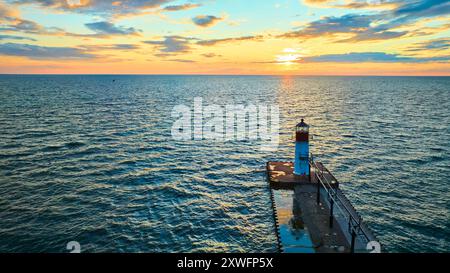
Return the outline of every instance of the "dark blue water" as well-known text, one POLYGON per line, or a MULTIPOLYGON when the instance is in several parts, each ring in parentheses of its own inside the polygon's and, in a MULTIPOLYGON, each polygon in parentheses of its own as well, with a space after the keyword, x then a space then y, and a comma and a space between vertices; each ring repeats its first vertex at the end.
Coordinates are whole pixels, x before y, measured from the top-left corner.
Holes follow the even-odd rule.
POLYGON ((267 252, 276 251, 276 241, 268 188, 263 170, 267 160, 289 160, 293 154, 292 129, 301 117, 305 117, 314 136, 311 150, 339 179, 343 190, 378 237, 386 250, 394 252, 429 252, 450 250, 449 184, 450 162, 450 77, 293 77, 249 76, 7 76, 0 76, 0 252, 66 252, 66 243, 73 240, 80 242, 83 251, 96 252, 267 252), (281 142, 278 152, 262 152, 257 142, 247 141, 216 142, 212 141, 175 142, 171 136, 172 108, 180 103, 192 106, 194 97, 203 97, 204 104, 270 103, 279 105, 281 113, 281 142))

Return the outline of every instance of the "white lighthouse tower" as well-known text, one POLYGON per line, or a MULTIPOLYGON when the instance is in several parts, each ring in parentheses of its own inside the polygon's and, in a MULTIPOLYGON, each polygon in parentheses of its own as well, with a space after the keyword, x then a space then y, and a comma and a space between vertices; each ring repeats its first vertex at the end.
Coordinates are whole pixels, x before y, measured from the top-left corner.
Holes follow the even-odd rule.
POLYGON ((301 122, 296 125, 295 148, 294 171, 295 176, 309 176, 309 125, 306 124, 302 118, 301 122))

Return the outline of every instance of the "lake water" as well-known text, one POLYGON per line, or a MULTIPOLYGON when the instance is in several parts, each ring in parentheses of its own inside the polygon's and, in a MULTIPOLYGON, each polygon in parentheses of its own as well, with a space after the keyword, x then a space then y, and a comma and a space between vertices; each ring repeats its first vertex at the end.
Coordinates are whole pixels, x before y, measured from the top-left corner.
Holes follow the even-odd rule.
POLYGON ((342 189, 380 240, 385 250, 395 252, 450 252, 449 180, 450 166, 450 77, 287 77, 265 76, 24 76, 2 75, 0 81, 0 252, 66 252, 67 241, 79 241, 84 252, 271 252, 277 250, 269 191, 264 171, 266 160, 291 160, 293 153, 292 132, 296 123, 303 117, 311 127, 311 152, 333 172, 340 182, 342 189), (181 104, 192 106, 194 97, 203 97, 203 104, 270 104, 280 106, 280 146, 277 152, 261 151, 259 143, 254 141, 174 141, 170 132, 174 119, 171 115, 172 107, 181 104))

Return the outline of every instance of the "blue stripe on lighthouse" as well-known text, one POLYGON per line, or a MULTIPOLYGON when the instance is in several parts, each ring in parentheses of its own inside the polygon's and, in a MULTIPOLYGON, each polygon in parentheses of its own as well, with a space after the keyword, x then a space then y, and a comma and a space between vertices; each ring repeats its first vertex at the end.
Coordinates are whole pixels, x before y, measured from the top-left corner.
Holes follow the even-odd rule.
POLYGON ((295 151, 294 170, 294 174, 299 175, 309 175, 309 147, 309 143, 307 142, 296 142, 295 145, 295 151))

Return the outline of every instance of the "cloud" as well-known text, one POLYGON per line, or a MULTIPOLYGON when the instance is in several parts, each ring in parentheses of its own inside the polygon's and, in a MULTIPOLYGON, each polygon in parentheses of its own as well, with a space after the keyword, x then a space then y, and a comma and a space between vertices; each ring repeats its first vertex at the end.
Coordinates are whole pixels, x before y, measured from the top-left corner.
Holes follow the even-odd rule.
POLYGON ((174 11, 187 10, 199 7, 202 5, 198 4, 186 3, 188 4, 176 5, 172 5, 166 6, 161 10, 166 11, 174 11))
POLYGON ((139 45, 131 44, 111 44, 107 45, 84 45, 79 47, 87 51, 91 51, 108 50, 135 50, 140 48, 140 46, 139 45))
POLYGON ((71 36, 71 33, 66 33, 63 29, 55 27, 45 27, 33 21, 23 19, 19 18, 14 18, 14 20, 11 20, 0 25, 0 31, 7 32, 19 32, 31 34, 46 35, 58 35, 62 36, 66 35, 71 36))
POLYGON ((304 3, 309 4, 322 4, 334 1, 332 0, 304 0, 304 3))
POLYGON ((37 4, 43 7, 71 12, 84 13, 91 13, 108 17, 115 16, 137 15, 145 13, 149 10, 158 8, 162 5, 175 1, 173 0, 121 0, 117 1, 105 0, 5 0, 12 4, 18 4, 22 5, 33 4, 37 4))
POLYGON ((361 52, 357 53, 337 54, 331 54, 315 56, 307 57, 303 58, 298 62, 328 62, 351 63, 373 62, 380 63, 413 63, 436 62, 446 62, 450 61, 450 56, 432 57, 417 57, 401 56, 397 54, 390 54, 382 52, 361 52))
POLYGON ((280 37, 287 38, 308 38, 321 37, 325 35, 334 35, 340 33, 353 33, 368 29, 374 17, 369 15, 363 15, 349 14, 339 17, 325 17, 319 20, 313 21, 307 24, 301 29, 296 31, 292 31, 281 35, 280 37))
POLYGON ((447 0, 423 0, 421 1, 410 1, 406 2, 396 10, 396 14, 411 14, 415 13, 422 14, 426 13, 429 15, 430 10, 431 11, 437 12, 440 14, 446 13, 446 9, 437 11, 436 8, 448 8, 449 6, 449 1, 447 0))
MULTIPOLYGON (((213 46, 222 43, 230 43, 244 41, 262 41, 263 37, 261 34, 257 36, 249 36, 226 38, 220 39, 206 40, 202 40, 197 38, 178 36, 166 36, 161 40, 152 40, 142 41, 144 43, 156 46, 159 52, 159 53, 153 54, 158 57, 168 57, 183 53, 188 53, 192 51, 192 47, 196 45, 201 46, 213 46)), ((203 54, 204 57, 213 57, 220 56, 213 53, 209 53, 207 54, 203 54)))
POLYGON ((420 43, 417 43, 412 47, 406 50, 409 51, 438 51, 450 49, 450 38, 444 38, 440 39, 437 39, 420 43))
POLYGON ((139 35, 141 31, 136 29, 132 27, 128 27, 117 26, 109 22, 104 21, 100 21, 100 22, 89 23, 85 24, 86 27, 100 35, 139 35))
POLYGON ((53 27, 45 27, 33 21, 18 18, 10 24, 3 24, 3 26, 0 25, 0 31, 7 32, 20 32, 24 33, 41 35, 58 36, 65 36, 87 38, 107 38, 113 36, 130 35, 134 35, 139 36, 142 31, 132 27, 128 27, 116 26, 114 24, 104 21, 84 24, 87 28, 95 32, 94 34, 87 34, 67 32, 61 28, 53 27))
POLYGON ((393 13, 396 19, 390 22, 391 26, 397 25, 396 26, 411 22, 414 22, 423 18, 431 18, 439 16, 445 16, 450 14, 450 1, 446 0, 424 0, 422 1, 407 1, 397 9, 393 13))
POLYGON ((4 40, 8 39, 13 40, 23 40, 36 41, 36 39, 31 38, 27 37, 12 35, 1 35, 0 33, 0 40, 4 40))
POLYGON ((263 37, 262 35, 257 35, 255 36, 246 36, 229 38, 217 39, 205 40, 201 40, 197 41, 198 46, 199 45, 206 46, 212 46, 221 43, 239 42, 242 41, 262 41, 263 37))
POLYGON ((201 54, 203 57, 208 58, 220 57, 223 56, 215 53, 204 53, 206 54, 201 54))
POLYGON ((28 44, 7 43, 5 44, 0 44, 0 55, 13 56, 17 56, 26 57, 32 59, 90 59, 96 57, 95 55, 87 53, 83 50, 79 48, 71 47, 52 47, 32 45, 28 44))
POLYGON ((9 26, 14 29, 16 31, 22 31, 28 33, 33 33, 37 34, 46 32, 60 30, 56 28, 48 29, 45 28, 39 24, 33 21, 20 19, 13 25, 9 26))
POLYGON ((25 20, 21 18, 18 10, 13 8, 14 7, 3 5, 5 4, 0 3, 0 31, 6 32, 9 31, 18 31, 30 33, 38 33, 43 31, 44 27, 33 21, 25 20))
POLYGON ((154 41, 152 40, 148 41, 144 41, 144 43, 157 46, 158 49, 162 54, 159 55, 159 57, 169 56, 174 54, 183 53, 189 52, 191 48, 190 47, 190 42, 195 38, 188 38, 180 36, 165 36, 163 40, 154 41))
POLYGON ((3 21, 15 20, 15 19, 19 17, 19 12, 11 7, 8 6, 0 2, 0 22, 3 21))
POLYGON ((397 7, 402 4, 403 0, 373 0, 375 1, 367 0, 348 0, 344 2, 337 0, 304 0, 305 4, 320 8, 331 8, 354 9, 393 9, 397 7))
POLYGON ((393 31, 389 30, 387 25, 383 25, 373 26, 374 23, 383 19, 375 15, 348 14, 338 17, 325 17, 319 20, 313 21, 309 23, 300 30, 288 32, 281 35, 278 37, 285 38, 314 38, 327 36, 328 37, 335 37, 339 34, 348 34, 352 36, 351 38, 341 39, 341 38, 336 42, 350 42, 376 40, 382 40, 400 37, 406 35, 407 31, 393 31))
POLYGON ((345 4, 340 4, 340 1, 319 1, 309 0, 304 3, 319 5, 320 7, 335 8, 355 8, 386 7, 379 12, 367 14, 348 14, 341 16, 333 16, 325 17, 315 21, 310 22, 301 29, 285 33, 279 36, 283 38, 302 38, 304 39, 322 37, 335 38, 334 42, 353 42, 383 40, 393 39, 405 36, 420 35, 425 34, 415 31, 410 32, 403 30, 399 30, 403 27, 408 26, 422 19, 443 16, 450 14, 450 1, 446 0, 425 0, 421 1, 415 0, 411 1, 405 0, 369 1, 356 0, 346 1, 345 4), (343 34, 349 35, 351 37, 343 39, 338 37, 343 34))
POLYGON ((396 38, 407 35, 409 33, 406 31, 391 31, 383 30, 379 31, 378 32, 376 28, 372 29, 369 29, 363 32, 356 33, 353 37, 346 39, 339 40, 336 42, 354 42, 367 41, 384 40, 396 38))
MULTIPOLYGON (((86 27, 95 32, 95 34, 85 34, 71 33, 57 27, 47 27, 40 25, 40 24, 30 20, 22 19, 18 11, 0 3, 0 31, 5 32, 18 32, 41 35, 60 36, 85 37, 86 38, 106 38, 115 35, 140 35, 141 30, 136 29, 132 27, 115 26, 115 25, 107 21, 103 21, 85 24, 86 27)), ((49 5, 53 1, 48 1, 49 5)))
POLYGON ((169 59, 165 61, 169 61, 174 62, 189 63, 195 63, 195 61, 186 59, 169 59))
POLYGON ((204 27, 209 27, 214 25, 218 23, 219 21, 223 20, 223 18, 214 16, 212 15, 200 15, 193 18, 192 19, 193 23, 199 26, 204 27))
POLYGON ((111 49, 126 50, 130 50, 137 49, 141 48, 137 45, 133 44, 117 44, 110 46, 111 49))

